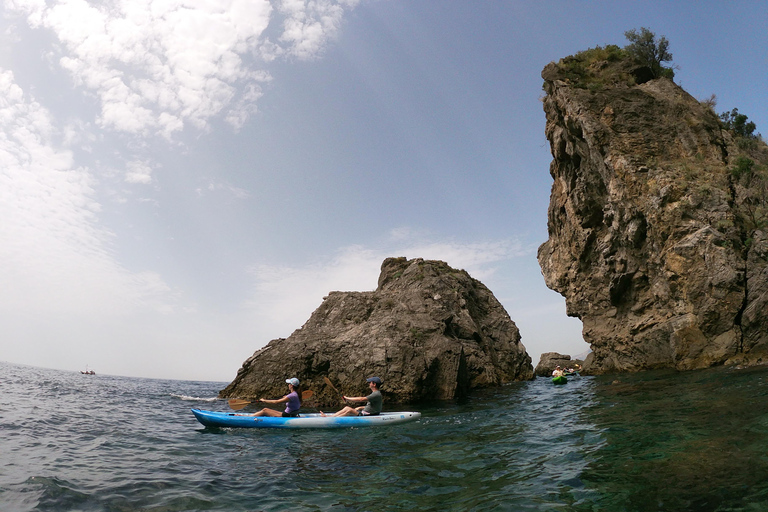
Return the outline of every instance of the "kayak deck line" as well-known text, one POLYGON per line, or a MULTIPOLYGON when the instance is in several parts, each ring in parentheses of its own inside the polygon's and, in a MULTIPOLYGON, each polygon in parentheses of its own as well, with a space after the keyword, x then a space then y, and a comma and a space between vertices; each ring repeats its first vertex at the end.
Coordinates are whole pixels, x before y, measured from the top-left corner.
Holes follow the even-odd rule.
POLYGON ((366 427, 390 425, 410 422, 417 420, 422 416, 420 412, 388 412, 372 416, 351 416, 335 417, 331 415, 324 416, 318 413, 312 413, 302 414, 298 417, 274 417, 266 416, 256 417, 252 415, 239 413, 207 411, 193 408, 192 412, 201 424, 211 427, 264 428, 332 428, 366 427))

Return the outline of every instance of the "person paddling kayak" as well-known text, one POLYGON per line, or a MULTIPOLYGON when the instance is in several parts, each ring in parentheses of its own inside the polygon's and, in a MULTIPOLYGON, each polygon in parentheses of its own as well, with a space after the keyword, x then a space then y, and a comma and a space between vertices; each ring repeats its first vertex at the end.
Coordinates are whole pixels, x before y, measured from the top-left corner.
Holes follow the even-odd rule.
POLYGON ((264 408, 251 415, 259 417, 263 416, 280 417, 298 417, 301 405, 299 389, 300 381, 296 378, 291 378, 284 381, 288 384, 289 390, 288 394, 279 399, 259 399, 260 402, 273 404, 286 403, 285 411, 281 412, 270 408, 264 408))
MULTIPOLYGON (((366 406, 360 406, 355 408, 348 406, 332 415, 335 417, 346 416, 360 416, 377 415, 381 413, 383 402, 383 398, 380 391, 380 387, 383 381, 378 377, 371 377, 366 379, 371 390, 371 394, 364 397, 353 397, 343 396, 344 400, 352 402, 367 402, 366 406)), ((326 416, 326 414, 320 411, 321 416, 326 416)))
POLYGON ((556 369, 552 372, 552 376, 555 377, 561 377, 565 374, 564 373, 560 366, 556 366, 556 369))

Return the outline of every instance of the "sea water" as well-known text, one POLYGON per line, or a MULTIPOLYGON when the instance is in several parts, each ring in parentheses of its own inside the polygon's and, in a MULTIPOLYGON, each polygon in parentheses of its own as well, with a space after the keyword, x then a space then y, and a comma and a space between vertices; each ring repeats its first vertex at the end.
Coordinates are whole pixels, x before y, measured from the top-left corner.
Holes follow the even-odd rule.
POLYGON ((403 425, 335 430, 206 429, 193 418, 190 407, 227 411, 227 403, 215 397, 225 383, 156 380, 76 373, 0 363, 0 511, 189 511, 385 511, 390 510, 495 511, 768 511, 768 368, 721 368, 681 373, 661 371, 616 376, 573 377, 561 387, 544 377, 474 394, 466 401, 407 407, 422 411, 422 420, 403 425))

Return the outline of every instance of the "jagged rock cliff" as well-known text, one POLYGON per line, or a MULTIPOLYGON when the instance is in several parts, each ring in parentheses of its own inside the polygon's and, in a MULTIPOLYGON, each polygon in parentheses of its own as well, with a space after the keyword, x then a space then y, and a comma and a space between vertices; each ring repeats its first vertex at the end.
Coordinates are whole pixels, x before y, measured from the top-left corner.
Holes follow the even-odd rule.
POLYGON ((768 244, 765 177, 768 149, 760 138, 744 138, 726 130, 710 106, 700 103, 667 78, 653 79, 628 62, 572 57, 547 65, 543 71, 545 95, 546 133, 554 157, 549 170, 554 180, 548 215, 549 240, 539 248, 538 259, 547 285, 565 296, 568 315, 582 319, 584 339, 593 347, 585 369, 593 373, 661 368, 694 369, 729 363, 756 364, 768 361, 768 244))
POLYGON ((233 382, 219 393, 221 397, 277 397, 285 394, 285 378, 296 376, 300 379, 304 388, 313 390, 315 405, 339 405, 339 395, 323 381, 326 376, 344 395, 367 395, 366 376, 379 376, 384 382, 382 390, 386 400, 401 403, 460 397, 470 389, 497 386, 511 381, 533 379, 531 359, 520 341, 519 331, 502 306, 485 286, 462 270, 455 270, 443 262, 418 259, 390 258, 383 262, 377 290, 370 292, 331 292, 306 323, 287 338, 274 340, 245 361, 233 382))

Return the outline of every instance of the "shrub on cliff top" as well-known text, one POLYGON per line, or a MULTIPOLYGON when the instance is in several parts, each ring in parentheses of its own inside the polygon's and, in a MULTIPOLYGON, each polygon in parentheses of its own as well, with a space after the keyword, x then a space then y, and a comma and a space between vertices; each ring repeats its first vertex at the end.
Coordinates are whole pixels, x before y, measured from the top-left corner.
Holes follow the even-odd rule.
POLYGON ((578 87, 589 88, 599 88, 608 83, 625 82, 631 80, 628 74, 622 69, 611 64, 626 60, 627 56, 626 52, 616 45, 608 45, 604 47, 598 46, 561 59, 559 65, 566 78, 578 87))
POLYGON ((639 63, 648 67, 652 72, 655 78, 664 77, 674 79, 674 70, 670 67, 665 67, 663 63, 672 61, 672 55, 669 51, 669 41, 663 36, 657 38, 655 34, 645 27, 641 27, 640 32, 634 29, 625 32, 624 35, 630 43, 624 49, 627 53, 639 63))
POLYGON ((671 79, 675 76, 672 67, 665 67, 663 63, 672 61, 672 55, 669 51, 669 42, 664 36, 658 37, 644 26, 639 32, 634 29, 624 33, 630 44, 622 48, 616 45, 598 46, 561 59, 559 65, 564 77, 577 87, 597 90, 606 85, 626 84, 633 86, 636 82, 635 70, 639 66, 648 68, 653 78, 665 77, 671 79))

